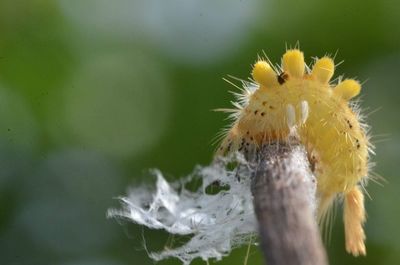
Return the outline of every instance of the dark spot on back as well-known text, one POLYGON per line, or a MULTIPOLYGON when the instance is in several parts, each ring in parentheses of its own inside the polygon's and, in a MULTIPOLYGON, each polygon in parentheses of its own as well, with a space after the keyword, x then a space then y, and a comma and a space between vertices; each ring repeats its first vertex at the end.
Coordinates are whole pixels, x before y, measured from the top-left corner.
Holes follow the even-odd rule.
POLYGON ((346 121, 350 129, 354 128, 353 127, 353 126, 350 121, 351 120, 346 119, 346 121))
POLYGON ((317 160, 315 156, 316 155, 311 155, 313 156, 309 157, 310 166, 313 173, 314 172, 315 172, 317 160))
POLYGON ((356 145, 357 149, 360 149, 360 146, 361 148, 358 138, 356 141, 356 145))
POLYGON ((231 151, 232 143, 229 143, 227 147, 227 150, 228 152, 231 151))
POLYGON ((277 79, 278 83, 282 85, 288 78, 288 75, 284 72, 283 72, 277 76, 277 79))

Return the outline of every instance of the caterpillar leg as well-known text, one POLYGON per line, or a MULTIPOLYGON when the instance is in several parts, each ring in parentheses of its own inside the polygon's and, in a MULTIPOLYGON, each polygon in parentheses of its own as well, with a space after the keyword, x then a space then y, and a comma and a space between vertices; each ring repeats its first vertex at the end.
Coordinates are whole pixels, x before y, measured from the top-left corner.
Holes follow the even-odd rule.
POLYGON ((365 234, 363 229, 363 225, 366 218, 365 214, 364 201, 364 197, 358 185, 345 194, 344 203, 344 225, 345 235, 346 251, 356 256, 362 255, 366 255, 366 250, 364 242, 365 238, 365 234))

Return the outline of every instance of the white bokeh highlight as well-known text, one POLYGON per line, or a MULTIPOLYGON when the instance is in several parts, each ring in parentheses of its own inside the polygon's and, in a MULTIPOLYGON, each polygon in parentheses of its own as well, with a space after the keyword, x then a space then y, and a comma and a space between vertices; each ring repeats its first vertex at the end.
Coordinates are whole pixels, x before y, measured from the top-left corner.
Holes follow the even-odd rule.
POLYGON ((140 45, 149 45, 175 61, 187 64, 201 64, 214 63, 239 51, 241 46, 246 43, 254 29, 260 25, 260 21, 265 21, 266 10, 265 3, 259 0, 253 1, 234 1, 228 0, 214 1, 176 0, 162 1, 158 0, 136 1, 123 0, 119 2, 103 0, 88 2, 74 2, 63 0, 58 0, 60 9, 77 31, 81 33, 82 37, 92 40, 114 37, 114 39, 126 39, 140 45))

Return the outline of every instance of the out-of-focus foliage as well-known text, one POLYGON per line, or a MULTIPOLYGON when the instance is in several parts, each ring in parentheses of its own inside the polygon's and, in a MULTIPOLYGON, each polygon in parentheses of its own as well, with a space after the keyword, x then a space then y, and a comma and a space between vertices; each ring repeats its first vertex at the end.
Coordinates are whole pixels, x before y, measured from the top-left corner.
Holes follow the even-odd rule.
MULTIPOLYGON (((0 264, 120 265, 129 264, 152 264, 143 247, 145 240, 148 248, 161 249, 173 241, 164 233, 145 230, 136 225, 126 224, 122 228, 113 220, 105 219, 106 208, 118 205, 113 198, 125 192, 125 187, 144 181, 153 181, 146 172, 147 168, 156 167, 177 177, 190 172, 195 163, 208 164, 215 147, 211 145, 213 137, 227 122, 224 115, 211 112, 214 108, 229 106, 232 97, 227 91, 235 89, 221 79, 229 74, 243 78, 249 75, 251 63, 264 51, 275 62, 285 49, 285 44, 294 45, 298 40, 310 63, 312 55, 336 54, 336 62, 344 61, 336 72, 355 76, 364 83, 361 97, 376 141, 375 171, 386 178, 389 183, 382 187, 371 182, 368 188, 372 200, 367 199, 366 205, 369 216, 366 228, 368 254, 366 258, 353 258, 345 253, 340 211, 337 216, 328 248, 331 264, 397 264, 400 260, 400 220, 398 164, 397 160, 400 154, 399 92, 400 80, 400 3, 393 1, 298 1, 224 0, 220 1, 188 0, 57 1, 43 0, 0 0, 0 264)), ((235 251, 219 264, 243 264, 246 247, 235 251)), ((249 264, 261 264, 261 255, 254 245, 250 250, 249 264)), ((175 259, 160 264, 178 264, 175 259)))

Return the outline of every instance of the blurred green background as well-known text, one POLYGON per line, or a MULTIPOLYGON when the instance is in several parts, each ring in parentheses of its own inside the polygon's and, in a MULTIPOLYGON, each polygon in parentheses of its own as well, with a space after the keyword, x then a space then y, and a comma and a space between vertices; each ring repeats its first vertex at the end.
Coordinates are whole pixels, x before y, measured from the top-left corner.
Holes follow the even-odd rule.
MULTIPOLYGON (((367 113, 374 112, 367 118, 376 136, 376 171, 389 181, 382 187, 371 182, 368 188, 372 200, 367 199, 367 257, 354 258, 345 253, 340 209, 333 230, 333 236, 327 247, 331 264, 400 264, 400 205, 398 167, 400 144, 400 19, 400 2, 387 0, 381 1, 329 1, 169 0, 74 1, 62 0, 0 0, 0 265, 29 265, 53 264, 72 265, 102 265, 153 264, 143 247, 143 237, 151 248, 161 248, 168 239, 164 233, 147 230, 133 224, 120 225, 114 220, 106 220, 106 208, 119 206, 114 197, 124 194, 129 186, 148 180, 147 168, 158 167, 171 179, 188 174, 196 164, 209 164, 215 147, 210 144, 215 135, 227 122, 223 114, 210 111, 215 108, 229 106, 233 97, 227 91, 235 89, 221 79, 229 74, 247 79, 252 64, 263 50, 277 63, 285 49, 285 44, 292 45, 299 41, 309 63, 312 57, 337 53, 336 62, 346 60, 337 68, 337 73, 363 81, 362 104, 367 113)), ((235 251, 218 264, 243 264, 246 246, 235 251)), ((257 248, 252 246, 248 264, 262 264, 262 258, 257 248)), ((159 264, 179 264, 178 260, 167 260, 159 264)), ((205 264, 198 260, 194 264, 205 264)))

